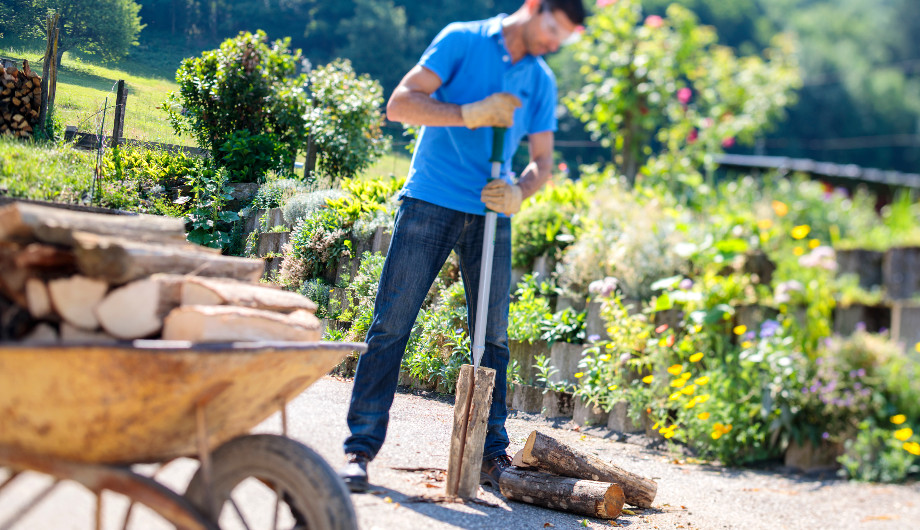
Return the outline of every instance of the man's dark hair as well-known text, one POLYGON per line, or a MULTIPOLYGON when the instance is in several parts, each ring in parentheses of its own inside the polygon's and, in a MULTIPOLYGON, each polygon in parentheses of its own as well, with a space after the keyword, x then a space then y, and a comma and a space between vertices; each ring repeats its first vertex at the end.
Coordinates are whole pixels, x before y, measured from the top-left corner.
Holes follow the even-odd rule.
POLYGON ((556 10, 562 11, 571 22, 576 25, 583 25, 584 21, 586 15, 582 0, 542 0, 541 10, 557 11, 556 10))

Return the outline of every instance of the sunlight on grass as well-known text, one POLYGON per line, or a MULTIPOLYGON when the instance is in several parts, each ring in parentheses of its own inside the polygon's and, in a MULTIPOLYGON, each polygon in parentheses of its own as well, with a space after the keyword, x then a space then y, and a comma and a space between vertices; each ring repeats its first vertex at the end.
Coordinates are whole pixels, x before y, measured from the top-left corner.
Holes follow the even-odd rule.
MULTIPOLYGON (((56 101, 57 113, 65 125, 75 126, 82 132, 98 132, 102 121, 102 110, 108 97, 108 109, 105 114, 105 129, 107 134, 111 134, 113 123, 113 109, 115 102, 115 84, 120 79, 124 79, 128 88, 128 95, 124 134, 126 138, 194 146, 194 140, 189 137, 177 137, 170 126, 165 113, 157 108, 166 97, 167 93, 177 89, 176 83, 163 78, 150 78, 131 74, 117 68, 95 65, 65 53, 59 73, 56 101)), ((10 50, 11 55, 30 59, 38 70, 42 52, 35 50, 10 50)))
POLYGON ((405 177, 408 173, 410 162, 409 154, 397 153, 398 154, 388 153, 379 160, 362 174, 360 178, 366 180, 371 180, 392 175, 399 177, 405 177))

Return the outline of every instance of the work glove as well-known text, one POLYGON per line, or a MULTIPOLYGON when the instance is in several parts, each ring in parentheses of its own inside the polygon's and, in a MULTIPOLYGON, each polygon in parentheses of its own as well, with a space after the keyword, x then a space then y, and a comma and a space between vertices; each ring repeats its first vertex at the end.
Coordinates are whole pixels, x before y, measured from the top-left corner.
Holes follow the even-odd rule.
POLYGON ((500 179, 495 179, 488 183, 483 189, 481 193, 481 199, 486 205, 489 210, 502 213, 508 215, 512 215, 520 211, 522 203, 522 191, 520 187, 516 185, 511 185, 500 179))
POLYGON ((513 116, 515 109, 521 107, 522 103, 515 95, 505 92, 500 92, 491 95, 479 101, 461 105, 461 111, 464 124, 468 129, 475 129, 481 127, 503 127, 507 128, 513 126, 513 116))

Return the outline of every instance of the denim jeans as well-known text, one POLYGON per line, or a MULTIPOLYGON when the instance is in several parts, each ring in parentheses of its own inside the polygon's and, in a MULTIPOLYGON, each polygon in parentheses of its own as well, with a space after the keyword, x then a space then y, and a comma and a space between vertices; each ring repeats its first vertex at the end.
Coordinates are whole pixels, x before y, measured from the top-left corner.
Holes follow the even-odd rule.
MULTIPOLYGON (((390 247, 385 262, 375 302, 373 319, 366 338, 368 350, 359 358, 347 420, 351 435, 345 440, 345 452, 364 452, 374 458, 384 441, 401 363, 412 328, 429 289, 452 249, 458 253, 467 303, 469 328, 474 330, 485 216, 459 212, 407 197, 398 211, 390 247)), ((509 359, 507 332, 511 267, 510 252, 510 219, 499 217, 497 222, 494 260, 490 291, 485 349, 480 365, 497 370, 483 455, 485 460, 504 453, 509 443, 505 427, 507 366, 509 359)))

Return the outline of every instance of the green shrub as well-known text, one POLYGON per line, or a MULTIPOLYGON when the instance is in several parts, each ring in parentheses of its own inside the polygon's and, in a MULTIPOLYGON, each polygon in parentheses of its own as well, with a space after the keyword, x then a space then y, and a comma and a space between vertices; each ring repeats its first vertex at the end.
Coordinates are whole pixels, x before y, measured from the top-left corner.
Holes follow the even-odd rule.
POLYGON ((265 32, 259 31, 254 34, 245 32, 223 42, 219 49, 204 52, 201 57, 185 59, 176 74, 179 90, 169 95, 164 107, 177 134, 191 134, 201 147, 209 150, 217 163, 230 171, 230 182, 253 182, 261 180, 270 169, 283 170, 292 166, 294 153, 304 142, 306 133, 302 117, 306 110, 306 100, 302 88, 306 80, 304 76, 295 77, 300 59, 300 51, 290 52, 288 38, 269 45, 265 32))
POLYGON ((341 198, 347 195, 347 192, 339 189, 330 189, 326 190, 319 190, 299 193, 293 196, 289 199, 283 202, 283 213, 285 222, 292 226, 296 225, 300 221, 317 210, 328 206, 328 200, 341 198))

